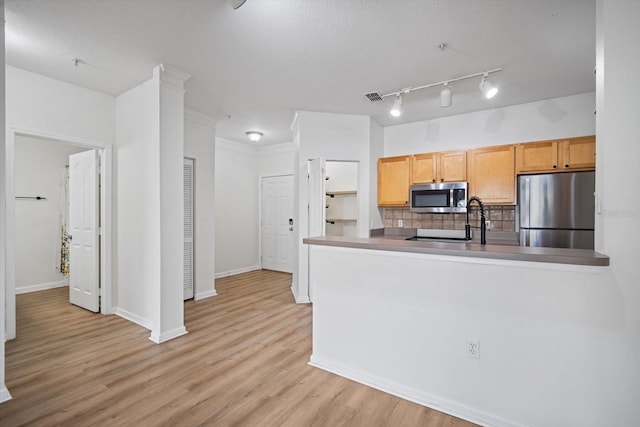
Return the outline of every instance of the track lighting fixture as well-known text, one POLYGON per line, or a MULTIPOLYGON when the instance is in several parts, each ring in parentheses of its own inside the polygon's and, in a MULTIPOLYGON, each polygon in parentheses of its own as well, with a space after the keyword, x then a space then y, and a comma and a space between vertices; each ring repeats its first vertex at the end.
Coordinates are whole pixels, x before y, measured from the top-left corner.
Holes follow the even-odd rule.
POLYGON ((483 77, 479 86, 480 89, 485 98, 490 99, 492 98, 497 94, 498 90, 488 79, 488 73, 484 73, 483 77))
POLYGON ((392 108, 390 110, 390 114, 394 117, 399 117, 402 113, 402 98, 400 94, 396 94, 396 99, 393 104, 392 108))
POLYGON ((262 132, 256 131, 247 131, 246 134, 250 141, 255 143, 256 142, 257 142, 262 138, 263 134, 262 132))
POLYGON ((441 89, 440 98, 440 104, 442 108, 450 107, 452 104, 452 91, 450 87, 446 81, 442 90, 441 89))
POLYGON ((451 83, 481 76, 482 78, 479 87, 483 95, 488 99, 492 98, 496 95, 498 91, 497 87, 490 82, 488 78, 489 74, 502 71, 502 68, 497 68, 464 76, 416 87, 411 87, 384 94, 377 92, 371 92, 363 94, 372 102, 382 101, 385 97, 395 96, 396 98, 390 112, 391 116, 398 117, 402 114, 402 100, 401 95, 410 93, 417 90, 439 86, 443 86, 440 93, 440 103, 443 108, 452 106, 452 92, 451 83))

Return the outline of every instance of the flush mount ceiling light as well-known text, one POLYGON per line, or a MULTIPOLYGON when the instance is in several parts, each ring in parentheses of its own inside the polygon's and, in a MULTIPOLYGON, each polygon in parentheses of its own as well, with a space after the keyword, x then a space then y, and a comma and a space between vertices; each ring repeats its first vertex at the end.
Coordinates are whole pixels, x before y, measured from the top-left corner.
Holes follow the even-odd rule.
POLYGON ((441 89, 440 98, 440 104, 442 108, 450 107, 452 104, 452 91, 450 87, 446 81, 442 90, 441 89))
POLYGON ((257 142, 261 139, 264 134, 262 132, 256 131, 247 131, 246 134, 250 141, 253 142, 257 142))
POLYGON ((497 94, 498 90, 488 79, 489 74, 502 71, 502 68, 497 68, 464 76, 416 87, 411 87, 384 94, 377 92, 373 92, 365 93, 364 96, 372 102, 377 102, 382 101, 385 97, 395 96, 396 99, 390 112, 392 116, 396 117, 400 116, 401 112, 402 100, 401 95, 410 93, 414 91, 439 86, 444 86, 441 91, 440 95, 441 107, 445 108, 452 105, 452 91, 450 84, 454 82, 482 76, 482 80, 479 87, 485 97, 489 99, 493 97, 497 94))
POLYGON ((483 77, 480 83, 479 87, 482 93, 485 97, 485 98, 490 99, 494 97, 497 94, 498 90, 488 79, 488 73, 484 73, 483 77))
POLYGON ((402 98, 400 94, 396 94, 396 99, 393 104, 392 108, 390 110, 390 114, 394 117, 399 117, 402 113, 402 98))
POLYGON ((241 7, 246 1, 247 0, 228 0, 229 5, 235 10, 241 7))

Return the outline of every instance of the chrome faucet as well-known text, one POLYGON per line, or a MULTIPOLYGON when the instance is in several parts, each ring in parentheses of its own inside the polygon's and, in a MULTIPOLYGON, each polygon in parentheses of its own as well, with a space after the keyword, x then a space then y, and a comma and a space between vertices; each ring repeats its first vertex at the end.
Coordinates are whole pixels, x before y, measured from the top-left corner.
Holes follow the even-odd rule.
POLYGON ((484 212, 484 206, 482 200, 476 196, 472 196, 467 203, 466 221, 465 230, 465 236, 466 240, 471 240, 471 227, 469 221, 469 207, 473 201, 477 202, 480 208, 481 217, 480 220, 481 242, 481 246, 486 244, 486 220, 484 212))

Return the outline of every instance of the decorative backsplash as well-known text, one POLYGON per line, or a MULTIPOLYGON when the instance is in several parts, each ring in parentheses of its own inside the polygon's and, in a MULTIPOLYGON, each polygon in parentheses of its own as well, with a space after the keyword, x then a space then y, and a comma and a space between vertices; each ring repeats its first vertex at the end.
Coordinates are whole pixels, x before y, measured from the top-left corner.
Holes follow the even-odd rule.
MULTIPOLYGON (((442 229, 453 230, 464 230, 466 222, 466 214, 460 213, 412 213, 409 207, 400 207, 398 208, 384 208, 384 226, 390 228, 395 228, 399 227, 398 220, 403 220, 402 228, 442 229)), ((502 206, 485 206, 485 216, 487 220, 491 221, 491 230, 496 231, 515 231, 515 206, 509 205, 502 206)), ((470 224, 475 227, 479 226, 480 213, 478 207, 475 206, 470 208, 469 213, 470 224)))

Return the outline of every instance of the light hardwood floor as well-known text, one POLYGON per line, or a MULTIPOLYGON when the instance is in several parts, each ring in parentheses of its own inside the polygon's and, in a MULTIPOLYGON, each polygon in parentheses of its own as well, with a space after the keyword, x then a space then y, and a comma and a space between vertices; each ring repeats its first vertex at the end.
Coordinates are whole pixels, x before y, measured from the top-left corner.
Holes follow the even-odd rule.
POLYGON ((148 331, 116 316, 101 316, 70 305, 66 287, 17 296, 17 339, 6 343, 6 378, 13 400, 0 404, 0 426, 38 425, 91 426, 199 426, 469 426, 473 424, 375 390, 308 365, 311 349, 311 305, 295 305, 290 290, 291 275, 267 271, 257 271, 221 279, 216 282, 218 297, 185 303, 185 321, 189 334, 157 346, 148 339, 148 331))

